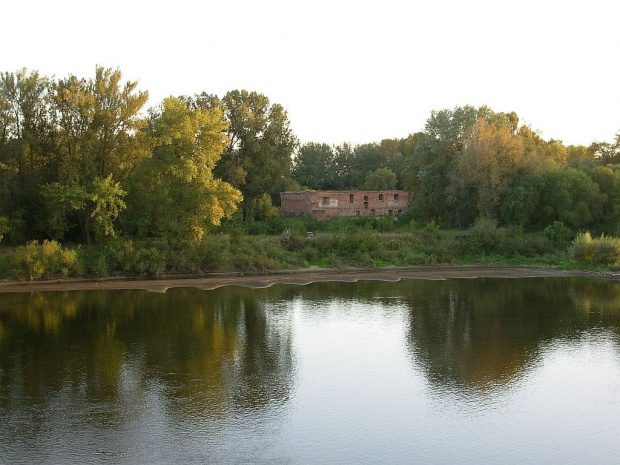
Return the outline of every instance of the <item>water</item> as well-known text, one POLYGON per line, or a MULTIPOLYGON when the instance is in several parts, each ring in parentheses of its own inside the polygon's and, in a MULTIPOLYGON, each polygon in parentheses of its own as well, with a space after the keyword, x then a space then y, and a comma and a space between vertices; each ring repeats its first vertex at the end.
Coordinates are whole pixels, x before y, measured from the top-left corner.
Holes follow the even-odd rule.
POLYGON ((261 291, 232 287, 209 291, 176 288, 162 295, 136 291, 0 294, 0 463, 470 463, 481 464, 510 463, 616 463, 620 451, 620 283, 572 278, 484 279, 467 280, 336 283, 317 283, 302 287, 278 285, 261 291))

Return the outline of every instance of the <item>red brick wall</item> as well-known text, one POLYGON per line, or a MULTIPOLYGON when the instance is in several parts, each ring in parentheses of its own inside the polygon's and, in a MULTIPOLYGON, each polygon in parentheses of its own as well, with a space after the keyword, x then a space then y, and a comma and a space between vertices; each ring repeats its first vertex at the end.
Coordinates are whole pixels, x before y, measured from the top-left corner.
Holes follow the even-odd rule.
POLYGON ((370 216, 397 215, 407 209, 409 197, 409 192, 400 190, 380 191, 307 191, 295 193, 285 192, 281 193, 281 215, 300 215, 304 214, 313 215, 319 219, 323 219, 338 216, 370 216))

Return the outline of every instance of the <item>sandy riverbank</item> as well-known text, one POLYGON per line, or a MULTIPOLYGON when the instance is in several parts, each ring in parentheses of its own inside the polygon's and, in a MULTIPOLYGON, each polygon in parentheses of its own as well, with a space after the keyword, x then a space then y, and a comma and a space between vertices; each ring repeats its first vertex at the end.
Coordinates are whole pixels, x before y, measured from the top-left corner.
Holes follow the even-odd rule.
POLYGON ((330 281, 341 281, 350 282, 366 280, 397 281, 403 279, 423 279, 440 280, 454 278, 471 279, 483 277, 517 278, 538 277, 594 277, 606 279, 620 279, 619 274, 607 273, 593 273, 575 270, 560 270, 542 267, 492 267, 470 266, 431 266, 427 267, 392 267, 372 269, 323 269, 317 268, 281 271, 262 275, 236 273, 224 274, 213 274, 202 276, 169 276, 159 279, 136 279, 124 277, 118 277, 102 279, 65 279, 42 281, 8 281, 0 283, 0 293, 19 292, 63 291, 86 290, 118 290, 135 289, 153 292, 163 292, 172 288, 188 287, 209 290, 224 286, 239 286, 253 288, 267 287, 276 284, 288 284, 305 285, 313 282, 330 281))

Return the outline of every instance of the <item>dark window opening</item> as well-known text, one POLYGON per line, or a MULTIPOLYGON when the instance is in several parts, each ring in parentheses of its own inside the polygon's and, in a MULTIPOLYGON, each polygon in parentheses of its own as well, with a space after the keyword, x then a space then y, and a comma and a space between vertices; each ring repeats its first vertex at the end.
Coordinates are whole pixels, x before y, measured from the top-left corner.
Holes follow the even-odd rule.
POLYGON ((379 201, 383 201, 384 200, 384 196, 383 194, 379 194, 379 201))
POLYGON ((349 197, 349 201, 350 203, 354 203, 354 194, 350 194, 349 197))
POLYGON ((368 196, 364 196, 363 198, 366 203, 368 200, 368 196))
POLYGON ((364 203, 364 208, 367 209, 368 209, 368 203, 366 200, 364 203))
POLYGON ((394 200, 397 201, 399 200, 399 194, 394 194, 394 200))

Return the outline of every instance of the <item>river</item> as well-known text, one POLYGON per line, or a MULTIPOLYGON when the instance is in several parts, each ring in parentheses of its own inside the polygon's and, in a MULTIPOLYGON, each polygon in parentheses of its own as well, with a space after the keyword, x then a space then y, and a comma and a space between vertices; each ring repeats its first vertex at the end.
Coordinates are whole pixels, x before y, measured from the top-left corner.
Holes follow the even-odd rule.
POLYGON ((0 463, 293 463, 396 463, 547 464, 618 463, 620 444, 620 282, 579 278, 467 279, 340 282, 317 282, 306 286, 276 285, 262 290, 230 286, 209 291, 183 288, 157 294, 139 290, 0 293, 0 463))

